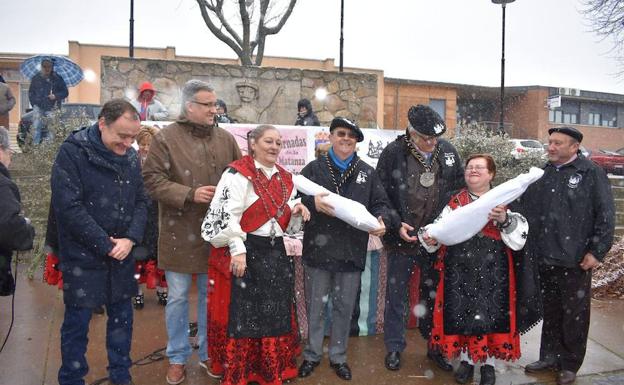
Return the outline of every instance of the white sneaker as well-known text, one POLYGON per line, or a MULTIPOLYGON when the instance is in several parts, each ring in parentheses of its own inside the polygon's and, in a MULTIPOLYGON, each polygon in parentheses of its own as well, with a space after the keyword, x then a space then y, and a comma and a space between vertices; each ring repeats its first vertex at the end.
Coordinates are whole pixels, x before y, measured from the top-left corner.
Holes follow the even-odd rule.
POLYGON ((222 378, 222 375, 215 374, 210 371, 210 360, 205 360, 207 361, 199 361, 199 366, 203 368, 210 377, 219 379, 222 378))

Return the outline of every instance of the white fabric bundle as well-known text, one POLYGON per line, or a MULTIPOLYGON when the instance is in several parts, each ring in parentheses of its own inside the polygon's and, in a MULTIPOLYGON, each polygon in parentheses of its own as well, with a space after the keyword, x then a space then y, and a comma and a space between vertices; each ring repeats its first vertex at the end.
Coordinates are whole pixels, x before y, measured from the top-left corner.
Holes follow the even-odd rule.
POLYGON ((335 216, 350 225, 360 230, 368 232, 374 230, 379 229, 380 225, 377 219, 367 211, 366 207, 360 203, 344 197, 332 192, 321 186, 311 181, 302 175, 293 175, 293 182, 297 190, 309 196, 314 196, 324 192, 330 194, 322 199, 334 207, 335 216))
POLYGON ((449 246, 463 242, 469 239, 478 233, 488 223, 488 215, 493 208, 499 205, 504 205, 513 201, 523 194, 529 185, 542 177, 544 170, 532 166, 528 173, 522 174, 492 189, 470 204, 459 208, 453 211, 436 222, 424 227, 429 236, 435 239, 441 244, 449 246))

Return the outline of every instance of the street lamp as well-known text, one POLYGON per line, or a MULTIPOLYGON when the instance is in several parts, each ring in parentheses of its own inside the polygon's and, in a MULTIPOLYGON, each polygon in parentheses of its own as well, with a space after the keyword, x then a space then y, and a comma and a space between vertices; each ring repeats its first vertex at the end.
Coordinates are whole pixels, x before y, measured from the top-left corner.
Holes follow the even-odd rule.
POLYGON ((344 0, 341 0, 341 6, 340 27, 340 47, 339 68, 339 72, 343 72, 343 56, 344 40, 343 36, 344 16, 344 0))
POLYGON ((134 0, 130 0, 130 17, 129 24, 130 22, 129 33, 130 33, 129 40, 129 57, 132 58, 134 57, 134 0))
POLYGON ((504 85, 505 63, 505 16, 506 4, 514 2, 516 0, 490 0, 495 4, 500 4, 502 8, 502 43, 501 66, 501 75, 500 98, 500 110, 499 133, 501 136, 504 132, 504 85))

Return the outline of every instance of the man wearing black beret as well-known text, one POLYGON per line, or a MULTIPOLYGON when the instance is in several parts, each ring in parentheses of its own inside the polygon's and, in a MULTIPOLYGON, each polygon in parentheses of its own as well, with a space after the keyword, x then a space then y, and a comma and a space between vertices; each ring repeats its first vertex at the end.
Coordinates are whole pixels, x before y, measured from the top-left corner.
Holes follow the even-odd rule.
MULTIPOLYGON (((452 192, 464 186, 464 171, 457 151, 448 141, 438 138, 447 130, 444 121, 434 110, 427 106, 417 105, 410 108, 408 114, 409 124, 404 135, 400 136, 383 150, 377 166, 377 171, 390 200, 392 206, 390 223, 386 223, 387 231, 383 241, 388 257, 387 284, 384 327, 384 340, 387 352, 385 359, 385 367, 390 370, 399 370, 401 363, 401 352, 406 348, 405 333, 405 318, 410 277, 415 264, 420 267, 420 303, 418 307, 419 327, 423 336, 428 339, 430 334, 434 299, 431 293, 435 293, 437 282, 433 269, 434 254, 429 254, 419 244, 414 230, 432 222, 438 215, 449 200, 452 192)), ((426 355, 444 370, 451 371, 452 367, 439 352, 430 350, 426 355)))
MULTIPOLYGON (((308 377, 319 364, 323 355, 323 341, 325 334, 325 320, 324 313, 328 296, 332 300, 330 338, 328 352, 331 366, 338 377, 344 380, 352 380, 352 374, 347 362, 347 349, 351 319, 360 287, 361 273, 365 267, 369 234, 350 225, 334 216, 334 208, 322 199, 326 192, 315 196, 303 196, 301 202, 310 210, 311 218, 305 225, 302 257, 304 264, 306 306, 308 318, 308 340, 303 353, 304 360, 299 368, 298 377, 308 377)), ((377 217, 380 224, 378 229, 371 231, 372 235, 379 236, 384 235, 389 203, 384 189, 374 169, 359 158, 356 152, 356 144, 364 140, 363 133, 355 123, 345 118, 337 117, 332 120, 330 127, 330 147, 328 153, 306 165, 301 172, 303 176, 337 194, 360 203, 373 215, 377 217)))
POLYGON ((590 318, 591 284, 592 268, 599 264, 611 247, 614 233, 614 204, 610 184, 604 171, 581 154, 579 147, 584 135, 574 127, 556 127, 549 130, 548 162, 544 168, 544 176, 529 187, 521 200, 526 212, 530 230, 527 244, 539 261, 540 281, 544 313, 539 360, 526 366, 525 370, 531 373, 554 370, 558 371, 557 384, 564 385, 575 381, 576 373, 582 365, 586 349, 590 318))

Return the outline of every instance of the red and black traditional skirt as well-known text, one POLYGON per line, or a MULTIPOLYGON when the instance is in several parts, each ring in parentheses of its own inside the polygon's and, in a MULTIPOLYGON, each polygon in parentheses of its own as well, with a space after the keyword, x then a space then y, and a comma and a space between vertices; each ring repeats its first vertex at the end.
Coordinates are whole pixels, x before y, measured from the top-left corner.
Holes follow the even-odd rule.
POLYGON ((284 381, 297 376, 296 357, 301 353, 300 340, 296 320, 294 300, 294 263, 286 254, 282 238, 276 238, 275 246, 271 246, 269 238, 247 234, 246 249, 247 270, 242 278, 233 277, 230 272, 230 257, 227 248, 213 248, 209 259, 208 316, 208 346, 212 372, 223 376, 221 384, 228 385, 243 385, 254 381, 262 385, 279 385, 284 381))

